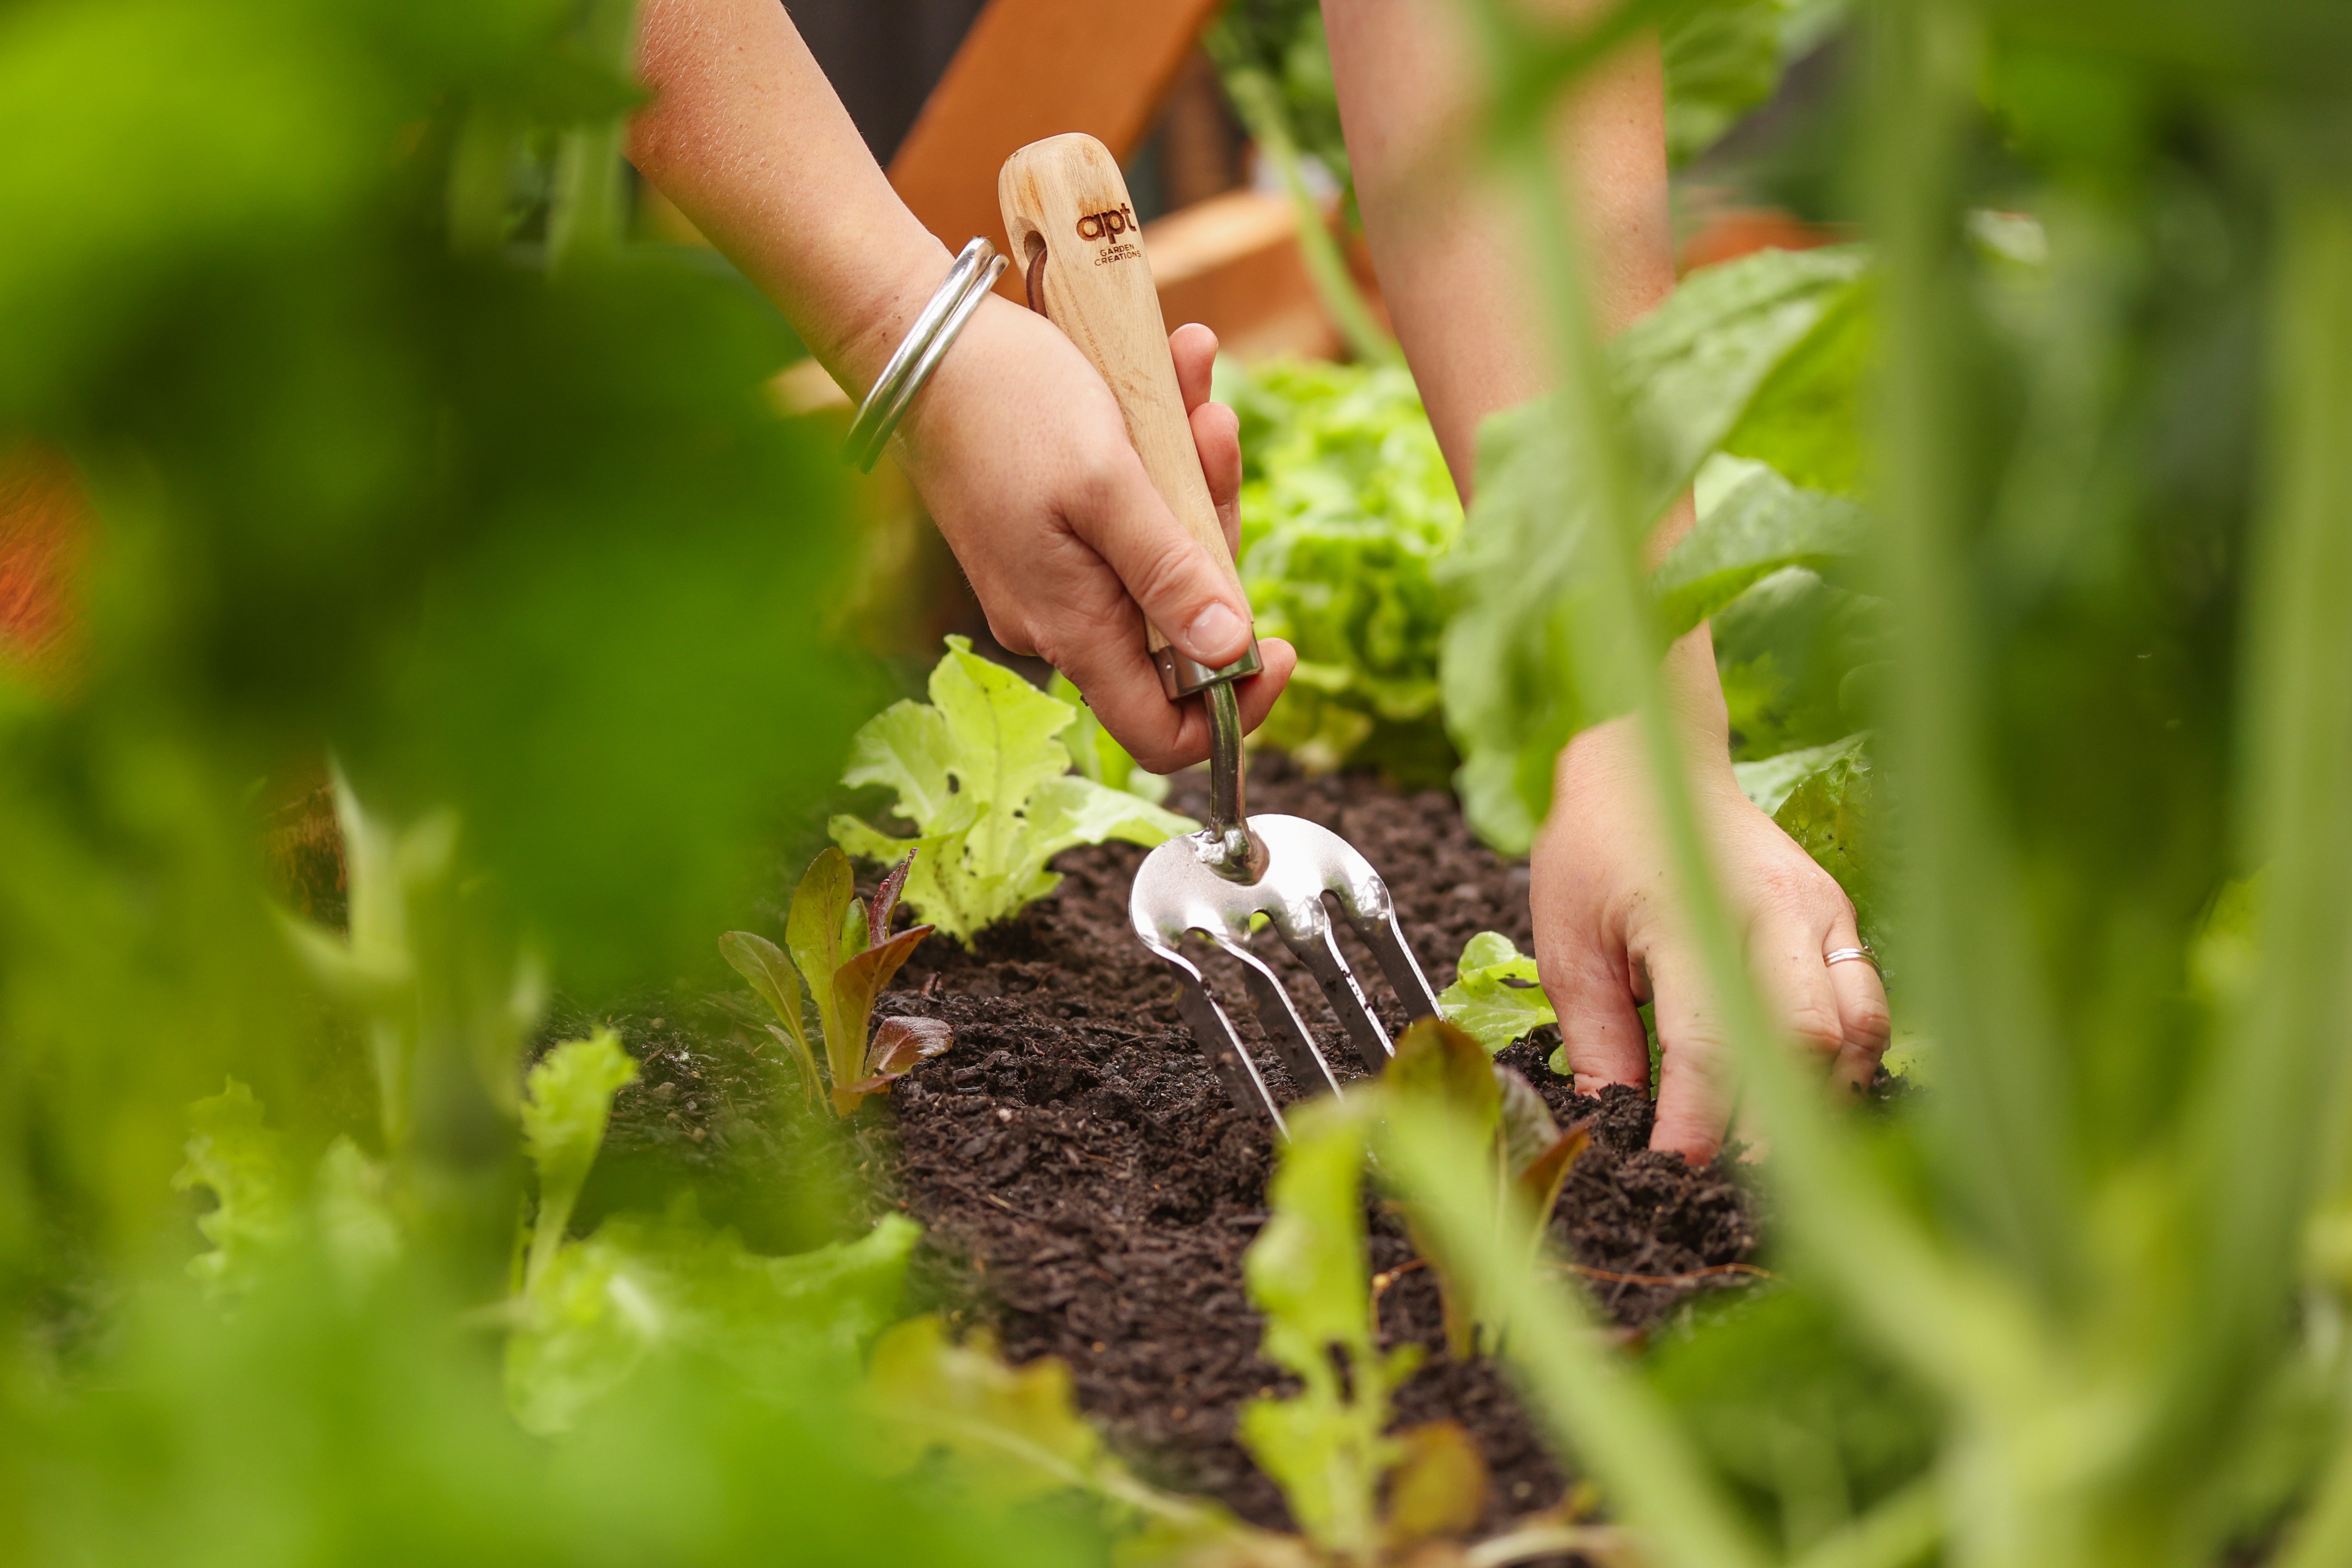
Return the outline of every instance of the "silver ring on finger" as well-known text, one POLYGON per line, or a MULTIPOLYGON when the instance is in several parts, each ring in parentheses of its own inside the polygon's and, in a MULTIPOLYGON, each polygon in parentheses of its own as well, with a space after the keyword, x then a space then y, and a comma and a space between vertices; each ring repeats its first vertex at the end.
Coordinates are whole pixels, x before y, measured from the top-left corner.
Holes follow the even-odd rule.
POLYGON ((1834 965, 1842 963, 1857 961, 1870 963, 1874 970, 1878 967, 1877 961, 1872 950, 1866 944, 1834 949, 1826 953, 1823 960, 1825 966, 1834 965))

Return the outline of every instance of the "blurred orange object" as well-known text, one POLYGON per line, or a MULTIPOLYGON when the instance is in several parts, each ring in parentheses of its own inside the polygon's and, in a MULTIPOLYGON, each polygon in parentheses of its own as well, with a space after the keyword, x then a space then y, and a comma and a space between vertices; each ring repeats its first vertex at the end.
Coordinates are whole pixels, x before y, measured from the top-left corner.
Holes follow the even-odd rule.
POLYGON ((77 569, 89 532, 89 510, 71 466, 60 453, 35 444, 0 449, 0 660, 30 670, 47 684, 65 679, 75 665, 78 647, 77 569))
MULTIPOLYGON (((1076 130, 1093 135, 1124 161, 1147 134, 1218 0, 990 0, 889 164, 890 181, 915 214, 952 251, 976 234, 1006 245, 997 202, 997 174, 1004 160, 1017 148, 1047 136, 1076 130)), ((1024 297, 1018 264, 999 283, 999 292, 1016 300, 1024 297)))
POLYGON ((1730 260, 1767 248, 1799 250, 1844 243, 1858 237, 1848 226, 1811 223, 1778 208, 1726 207, 1708 213, 1682 247, 1678 269, 1684 272, 1730 260))

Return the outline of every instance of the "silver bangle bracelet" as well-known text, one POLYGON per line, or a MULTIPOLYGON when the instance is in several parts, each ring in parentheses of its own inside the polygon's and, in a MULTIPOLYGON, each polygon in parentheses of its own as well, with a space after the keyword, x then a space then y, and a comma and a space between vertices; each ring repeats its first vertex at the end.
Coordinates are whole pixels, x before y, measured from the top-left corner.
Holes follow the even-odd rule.
POLYGON ((989 240, 976 237, 968 243, 862 402, 843 448, 843 458, 869 474, 886 444, 950 345, 1008 265, 989 240))

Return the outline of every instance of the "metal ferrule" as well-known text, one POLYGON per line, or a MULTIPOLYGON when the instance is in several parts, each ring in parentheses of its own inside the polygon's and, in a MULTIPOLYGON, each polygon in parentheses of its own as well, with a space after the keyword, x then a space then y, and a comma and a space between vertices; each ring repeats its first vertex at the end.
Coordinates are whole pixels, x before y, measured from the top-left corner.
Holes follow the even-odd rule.
POLYGON ((1243 656, 1226 666, 1212 668, 1184 656, 1171 646, 1158 650, 1153 657, 1167 697, 1171 702, 1223 682, 1227 682, 1261 673, 1263 666, 1255 638, 1243 656))

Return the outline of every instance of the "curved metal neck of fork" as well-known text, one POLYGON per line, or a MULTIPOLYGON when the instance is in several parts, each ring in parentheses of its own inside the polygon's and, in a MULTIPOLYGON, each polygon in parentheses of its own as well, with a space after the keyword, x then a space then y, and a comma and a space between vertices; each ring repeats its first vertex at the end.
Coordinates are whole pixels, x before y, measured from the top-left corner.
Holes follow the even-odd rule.
POLYGON ((1208 825, 1201 835, 1202 861, 1216 874, 1231 881, 1248 885, 1261 879, 1266 868, 1266 851, 1262 840, 1248 829, 1245 819, 1242 727, 1233 682, 1221 681, 1202 690, 1212 728, 1211 802, 1208 825))

